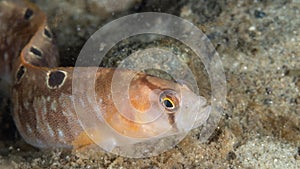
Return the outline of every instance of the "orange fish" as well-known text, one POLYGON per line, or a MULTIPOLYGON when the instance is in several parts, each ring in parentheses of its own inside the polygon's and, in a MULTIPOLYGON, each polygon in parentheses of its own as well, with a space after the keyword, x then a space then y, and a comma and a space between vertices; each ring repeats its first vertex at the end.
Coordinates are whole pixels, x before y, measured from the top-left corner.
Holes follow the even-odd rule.
MULTIPOLYGON (((194 105, 204 106, 207 102, 204 98, 193 93, 186 85, 130 70, 121 70, 110 68, 99 68, 96 74, 95 88, 85 87, 76 98, 72 93, 72 81, 74 67, 59 67, 58 58, 58 52, 53 40, 53 36, 47 24, 47 19, 44 13, 34 5, 23 0, 0 1, 0 82, 1 90, 6 91, 5 95, 10 95, 13 105, 13 117, 18 130, 25 141, 33 146, 41 148, 57 147, 70 148, 79 147, 89 144, 93 144, 93 141, 104 142, 110 139, 114 139, 104 126, 102 131, 92 127, 83 128, 76 111, 83 113, 98 122, 92 125, 102 126, 107 125, 122 136, 133 138, 148 138, 159 135, 161 131, 169 129, 176 131, 195 121, 197 126, 207 119, 207 114, 198 116, 197 119, 189 119, 189 114, 178 113, 187 111, 194 105), (123 104, 116 104, 112 98, 114 94, 111 89, 113 76, 116 72, 120 74, 119 85, 126 81, 126 77, 134 75, 128 89, 129 97, 123 104), (81 105, 81 109, 75 110, 74 103, 81 105), (153 121, 145 123, 141 122, 154 118, 153 121), (93 91, 95 99, 91 99, 93 91), (99 115, 91 114, 98 111, 99 115), (95 136, 91 141, 90 136, 95 136)), ((82 67, 82 81, 95 77, 87 73, 89 67, 82 67)), ((192 113, 197 115, 200 111, 199 107, 192 113)))

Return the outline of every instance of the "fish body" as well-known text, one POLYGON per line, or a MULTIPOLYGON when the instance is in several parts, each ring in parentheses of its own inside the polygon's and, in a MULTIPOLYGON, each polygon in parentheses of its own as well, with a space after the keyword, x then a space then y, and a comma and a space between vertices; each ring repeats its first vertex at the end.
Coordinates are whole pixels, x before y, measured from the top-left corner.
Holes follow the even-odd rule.
POLYGON ((177 113, 181 108, 186 108, 197 103, 205 104, 205 99, 193 93, 189 88, 184 85, 142 73, 129 70, 122 70, 110 68, 98 68, 96 74, 89 74, 89 67, 80 67, 81 74, 78 80, 83 82, 95 79, 94 87, 85 87, 83 83, 78 85, 83 85, 78 95, 74 95, 73 73, 74 75, 74 67, 59 67, 58 59, 59 55, 50 29, 47 24, 47 19, 44 13, 34 5, 25 1, 15 0, 13 1, 0 1, 0 65, 1 89, 5 90, 12 100, 13 108, 13 117, 18 130, 26 142, 36 147, 43 148, 63 147, 68 148, 80 147, 98 141, 103 141, 114 139, 106 129, 102 131, 93 127, 84 127, 79 119, 80 115, 91 117, 96 121, 95 125, 109 125, 113 131, 123 136, 133 138, 148 138, 159 135, 162 130, 180 128, 177 113), (127 77, 133 77, 128 85, 128 91, 112 90, 113 78, 117 72, 119 76, 117 87, 123 85, 127 77), (76 109, 75 103, 80 105, 81 109, 76 109), (98 135, 91 140, 90 135, 98 135))
POLYGON ((0 10, 0 51, 1 55, 0 62, 1 67, 0 68, 0 86, 3 90, 5 95, 9 95, 8 89, 10 88, 12 83, 11 79, 11 75, 14 61, 18 58, 22 49, 29 41, 33 35, 34 35, 41 24, 45 19, 45 15, 37 7, 26 1, 13 0, 11 1, 1 1, 0 10), (35 14, 31 13, 34 9, 35 14))

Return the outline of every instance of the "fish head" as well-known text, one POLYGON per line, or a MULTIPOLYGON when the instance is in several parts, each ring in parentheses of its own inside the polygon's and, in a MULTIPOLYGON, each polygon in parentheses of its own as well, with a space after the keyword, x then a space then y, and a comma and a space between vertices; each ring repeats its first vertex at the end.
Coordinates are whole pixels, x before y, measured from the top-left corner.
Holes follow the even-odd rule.
POLYGON ((200 120, 198 114, 201 113, 206 104, 206 99, 193 92, 188 86, 183 83, 180 83, 141 73, 134 73, 131 75, 125 74, 121 72, 122 76, 118 77, 118 81, 112 82, 112 101, 119 115, 118 121, 110 121, 109 124, 119 133, 127 137, 136 138, 164 137, 166 135, 170 135, 177 133, 187 132, 194 127, 194 123, 199 124, 198 120, 205 121, 207 116, 201 116, 200 120))

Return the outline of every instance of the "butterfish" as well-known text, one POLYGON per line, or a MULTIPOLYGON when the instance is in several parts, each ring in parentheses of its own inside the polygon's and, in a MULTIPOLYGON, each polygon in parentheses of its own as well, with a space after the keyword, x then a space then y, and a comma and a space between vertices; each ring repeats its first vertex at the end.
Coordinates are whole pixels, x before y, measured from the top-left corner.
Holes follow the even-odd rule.
MULTIPOLYGON (((74 71, 74 67, 59 67, 59 56, 57 48, 54 41, 54 37, 47 23, 46 15, 37 7, 33 4, 26 1, 16 0, 0 1, 0 81, 2 93, 10 97, 12 101, 12 115, 16 126, 20 134, 25 141, 31 145, 40 148, 73 148, 80 147, 94 143, 88 136, 95 132, 93 128, 83 128, 73 103, 77 102, 84 107, 84 112, 88 117, 91 109, 99 112, 102 119, 98 119, 99 125, 107 124, 115 131, 121 135, 133 138, 149 138, 153 136, 159 135, 159 131, 171 128, 175 131, 182 123, 192 123, 189 121, 181 121, 177 116, 177 112, 197 103, 203 106, 206 102, 205 98, 197 95, 186 86, 185 84, 167 80, 140 72, 136 72, 131 70, 119 70, 112 68, 105 68, 99 67, 95 75, 88 74, 89 67, 81 67, 84 73, 79 77, 84 81, 91 78, 96 77, 94 89, 87 87, 83 89, 82 94, 79 99, 72 94, 72 80, 74 71), (130 106, 127 102, 120 105, 116 104, 112 98, 113 93, 111 89, 113 76, 117 71, 120 76, 119 83, 122 84, 128 76, 134 74, 128 88, 130 106), (138 122, 146 118, 151 118, 157 115, 159 112, 161 116, 157 122, 147 125, 138 122), (90 92, 95 92, 95 98, 93 102, 91 98, 90 92), (118 113, 120 109, 124 110, 123 114, 118 113), (134 114, 133 109, 139 112, 139 114, 134 114)), ((102 135, 100 128, 98 141, 105 141, 111 139, 110 134, 106 132, 102 135)), ((203 121, 203 115, 194 121, 203 121)))

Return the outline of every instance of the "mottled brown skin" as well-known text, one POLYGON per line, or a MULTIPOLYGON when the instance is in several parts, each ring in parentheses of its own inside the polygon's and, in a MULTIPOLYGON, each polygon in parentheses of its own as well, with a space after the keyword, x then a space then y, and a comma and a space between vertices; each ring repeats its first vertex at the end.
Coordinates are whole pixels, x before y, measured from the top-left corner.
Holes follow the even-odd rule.
MULTIPOLYGON (((79 123, 75 109, 73 104, 74 98, 72 94, 72 83, 73 67, 57 67, 58 52, 53 42, 53 38, 47 25, 45 16, 38 8, 31 4, 19 0, 17 1, 4 1, 0 2, 0 20, 1 24, 0 29, 0 73, 1 77, 6 76, 11 77, 9 84, 12 85, 11 90, 13 105, 13 116, 18 129, 25 141, 34 146, 42 148, 57 147, 62 147, 66 148, 79 147, 92 143, 86 132, 79 123), (24 11, 29 9, 33 12, 24 17, 24 11)), ((118 114, 117 108, 111 98, 111 84, 115 69, 103 68, 99 68, 96 74, 95 93, 96 91, 96 100, 102 100, 98 104, 92 105, 86 95, 82 95, 81 102, 85 104, 88 109, 94 109, 98 106, 101 110, 105 119, 114 129, 122 134, 132 137, 147 137, 158 133, 151 133, 151 128, 146 128, 142 125, 129 120, 118 114)), ((131 82, 129 90, 130 100, 133 107, 142 112, 148 109, 150 105, 149 97, 149 93, 154 90, 164 91, 168 89, 177 90, 181 85, 141 73, 137 73, 135 77, 131 82)), ((171 126, 174 125, 174 114, 169 112, 169 122, 171 126)), ((121 71, 122 77, 126 77, 132 71, 126 70, 121 71)), ((88 74, 82 74, 83 81, 94 77, 88 74)), ((87 88, 81 93, 89 93, 91 89, 87 88)), ((132 115, 131 112, 126 112, 129 116, 132 115)))
POLYGON ((26 1, 12 0, 10 1, 4 1, 0 2, 0 22, 0 66, 1 64, 0 71, 0 86, 3 90, 2 94, 7 95, 11 94, 7 92, 10 87, 12 83, 11 78, 11 71, 14 63, 16 59, 18 59, 20 52, 29 41, 43 22, 45 21, 45 17, 44 13, 35 6, 26 1), (28 8, 32 9, 35 12, 34 17, 24 18, 25 13, 28 8))

